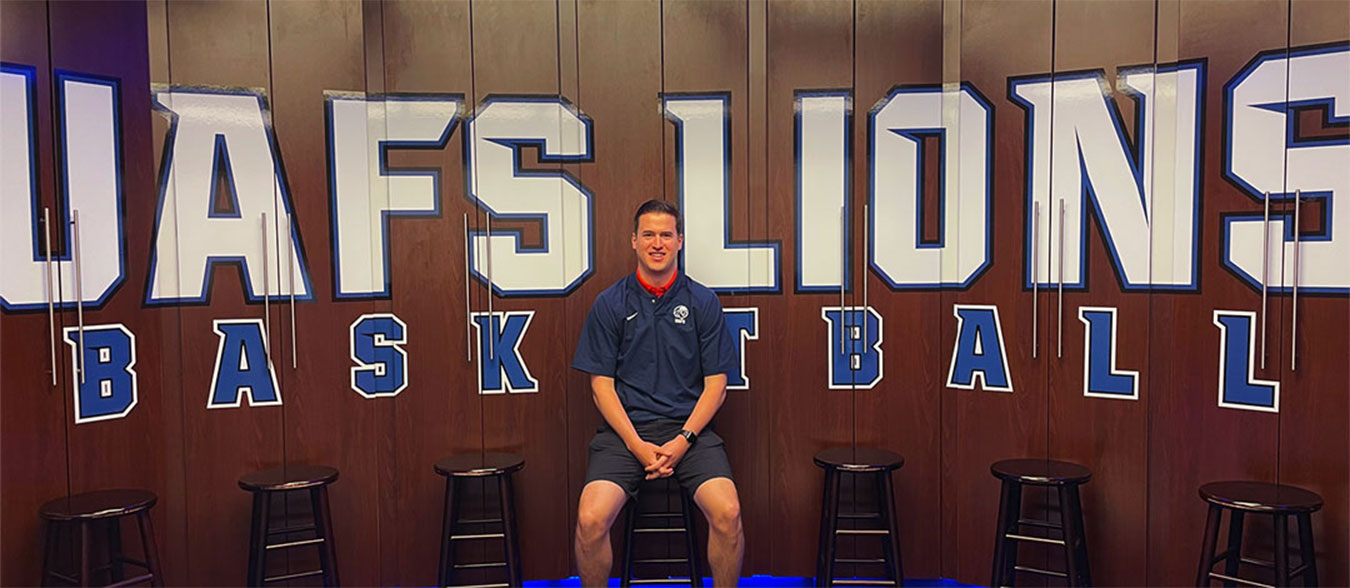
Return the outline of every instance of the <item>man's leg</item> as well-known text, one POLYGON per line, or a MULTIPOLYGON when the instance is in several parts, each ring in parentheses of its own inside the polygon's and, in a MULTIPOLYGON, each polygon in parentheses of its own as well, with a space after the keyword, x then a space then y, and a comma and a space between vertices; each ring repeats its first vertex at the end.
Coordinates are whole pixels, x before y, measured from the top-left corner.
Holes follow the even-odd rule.
POLYGON ((709 524, 708 559, 712 569, 714 585, 720 587, 737 585, 741 569, 744 549, 744 540, 738 495, 733 481, 728 478, 714 478, 700 485, 694 495, 694 499, 707 518, 709 524))
POLYGON ((617 483, 606 480, 594 480, 584 487, 580 498, 574 547, 578 571, 583 586, 606 586, 612 563, 612 553, 609 532, 612 524, 629 497, 617 483))

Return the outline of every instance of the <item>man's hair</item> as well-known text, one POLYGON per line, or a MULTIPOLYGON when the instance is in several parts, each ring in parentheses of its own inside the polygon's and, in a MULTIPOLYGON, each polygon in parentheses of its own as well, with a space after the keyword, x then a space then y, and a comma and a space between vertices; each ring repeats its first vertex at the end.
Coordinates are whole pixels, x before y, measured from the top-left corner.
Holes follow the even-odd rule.
POLYGON ((675 218, 677 233, 682 235, 683 231, 683 223, 679 208, 667 201, 657 199, 653 199, 645 202, 638 208, 634 216, 634 232, 637 233, 639 220, 643 215, 651 213, 669 214, 675 218))

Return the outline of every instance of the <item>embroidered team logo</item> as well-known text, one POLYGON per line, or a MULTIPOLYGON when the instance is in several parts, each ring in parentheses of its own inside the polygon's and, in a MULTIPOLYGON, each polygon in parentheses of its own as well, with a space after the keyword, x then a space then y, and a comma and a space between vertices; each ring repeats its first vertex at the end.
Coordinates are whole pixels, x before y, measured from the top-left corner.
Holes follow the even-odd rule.
POLYGON ((687 307, 683 305, 679 305, 673 309, 674 323, 677 324, 685 324, 689 313, 689 311, 687 307))

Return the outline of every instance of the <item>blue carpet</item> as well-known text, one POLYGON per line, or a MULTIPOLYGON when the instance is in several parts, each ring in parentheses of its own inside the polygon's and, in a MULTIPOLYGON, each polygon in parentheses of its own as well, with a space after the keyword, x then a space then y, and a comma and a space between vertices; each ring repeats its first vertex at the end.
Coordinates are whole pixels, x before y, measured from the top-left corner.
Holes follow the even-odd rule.
MULTIPOLYGON (((749 577, 742 578, 739 585, 748 588, 781 588, 814 586, 813 577, 778 577, 762 575, 756 575, 749 577)), ((909 587, 924 588, 957 588, 969 586, 952 580, 942 579, 907 579, 904 584, 909 587)), ((524 582, 524 586, 533 588, 554 587, 581 587, 580 579, 574 576, 567 579, 530 581, 524 582)), ((608 587, 619 587, 619 579, 611 577, 608 587)), ((704 581, 704 586, 712 586, 711 578, 704 581)))

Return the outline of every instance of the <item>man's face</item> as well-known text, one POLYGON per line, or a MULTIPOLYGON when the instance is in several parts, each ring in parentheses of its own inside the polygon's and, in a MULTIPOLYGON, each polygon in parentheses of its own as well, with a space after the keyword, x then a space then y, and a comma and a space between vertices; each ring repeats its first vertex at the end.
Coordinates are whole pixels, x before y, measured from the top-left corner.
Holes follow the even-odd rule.
POLYGON ((632 244, 640 264, 652 273, 660 274, 671 268, 676 261, 677 252, 682 248, 683 238, 677 231, 675 217, 667 213, 654 212, 642 215, 638 220, 637 232, 633 235, 632 244))

